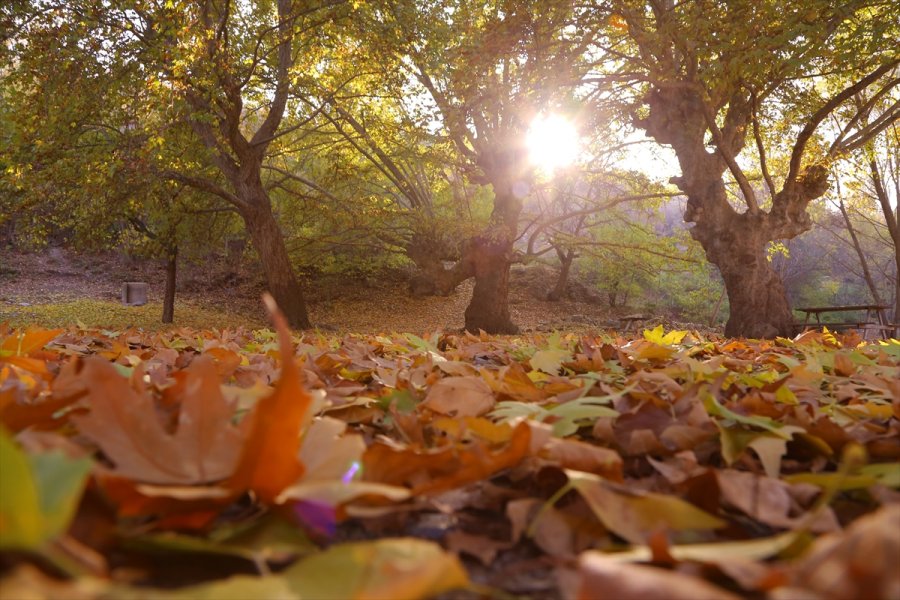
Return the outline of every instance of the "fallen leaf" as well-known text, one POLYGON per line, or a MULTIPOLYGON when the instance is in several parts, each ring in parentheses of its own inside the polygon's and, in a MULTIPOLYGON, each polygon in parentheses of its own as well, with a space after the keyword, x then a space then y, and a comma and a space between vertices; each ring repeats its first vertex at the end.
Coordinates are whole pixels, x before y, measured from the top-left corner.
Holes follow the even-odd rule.
POLYGON ((539 456, 556 464, 562 468, 596 474, 611 480, 619 482, 623 481, 623 462, 618 453, 613 450, 577 440, 551 438, 540 451, 539 456))
POLYGON ((282 360, 281 376, 272 394, 261 399, 255 406, 249 416, 248 435, 243 445, 237 467, 226 485, 232 490, 252 490, 263 502, 272 503, 283 490, 298 480, 305 473, 305 468, 299 457, 301 433, 311 420, 312 398, 302 385, 299 370, 293 361, 292 343, 287 322, 270 296, 266 296, 266 302, 278 333, 279 347, 282 360))
POLYGON ((466 447, 452 447, 424 452, 408 448, 398 448, 381 443, 375 443, 368 448, 363 457, 364 475, 367 480, 396 485, 411 485, 415 495, 430 493, 447 490, 490 477, 499 471, 515 466, 529 453, 531 430, 527 424, 521 422, 513 431, 509 443, 499 450, 491 451, 487 443, 478 441, 466 447))
POLYGON ((674 571, 667 571, 659 568, 628 564, 624 564, 598 551, 587 551, 580 556, 578 565, 581 582, 577 596, 578 600, 591 600, 597 598, 613 598, 621 600, 740 600, 738 596, 695 577, 674 571))
POLYGON ((39 550, 48 542, 65 531, 73 517, 93 462, 88 459, 70 459, 60 452, 53 452, 30 455, 26 454, 4 430, 0 427, 0 488, 3 492, 0 496, 0 549, 39 550))
POLYGON ((95 441, 114 464, 118 474, 138 481, 167 485, 180 485, 212 482, 226 478, 233 473, 241 440, 240 432, 231 424, 232 410, 221 394, 217 376, 210 360, 196 359, 189 369, 187 392, 182 403, 175 434, 166 432, 156 412, 152 398, 147 393, 137 393, 109 362, 95 357, 87 357, 81 372, 87 391, 84 402, 90 409, 90 413, 71 417, 80 432, 95 441))
POLYGON ((672 531, 716 529, 727 525, 724 521, 674 496, 644 492, 637 492, 615 486, 590 473, 566 470, 570 485, 579 492, 605 527, 631 543, 640 544, 645 543, 649 535, 660 529, 672 531))
POLYGON ((827 535, 815 541, 804 556, 788 569, 794 587, 812 591, 818 599, 841 600, 849 598, 900 598, 900 505, 893 504, 885 506, 853 523, 844 531, 827 535))
POLYGON ((408 600, 426 599, 450 590, 469 587, 468 576, 456 556, 446 553, 435 543, 413 538, 388 538, 371 541, 337 545, 303 560, 281 573, 301 598, 312 598, 318 600, 373 600, 377 599, 408 600))
POLYGON ((431 387, 421 405, 441 414, 463 417, 476 417, 486 413, 494 407, 495 399, 492 390, 482 378, 477 376, 460 376, 456 377, 448 377, 441 379, 431 387))

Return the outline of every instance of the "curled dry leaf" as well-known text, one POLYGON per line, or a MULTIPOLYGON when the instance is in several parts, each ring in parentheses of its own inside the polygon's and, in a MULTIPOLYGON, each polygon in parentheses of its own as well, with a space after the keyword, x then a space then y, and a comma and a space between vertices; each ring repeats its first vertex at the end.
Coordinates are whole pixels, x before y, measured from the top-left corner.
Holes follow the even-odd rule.
POLYGON ((618 453, 613 450, 577 440, 567 439, 550 438, 539 452, 539 456, 556 464, 562 468, 591 473, 619 482, 623 481, 623 462, 618 453))
POLYGON ((269 295, 265 299, 277 331, 282 364, 281 376, 272 394, 261 399, 254 408, 249 418, 248 435, 242 447, 237 469, 227 483, 228 488, 236 490, 252 490, 263 502, 272 503, 284 489, 298 480, 306 471, 299 457, 301 433, 312 418, 312 397, 302 385, 299 370, 293 360, 293 348, 287 322, 269 295))
POLYGON ((449 447, 431 451, 420 451, 410 448, 398 448, 382 443, 375 443, 368 448, 363 456, 364 472, 367 480, 396 485, 411 485, 415 494, 433 493, 450 489, 490 477, 502 470, 516 466, 529 452, 531 431, 526 423, 520 423, 513 431, 508 443, 499 450, 492 451, 488 443, 478 440, 466 447, 449 447))
POLYGON ((606 528, 632 543, 641 544, 645 542, 649 535, 660 529, 674 531, 715 529, 724 527, 726 523, 720 519, 675 496, 635 491, 611 484, 591 474, 574 471, 566 471, 570 483, 582 496, 606 528))

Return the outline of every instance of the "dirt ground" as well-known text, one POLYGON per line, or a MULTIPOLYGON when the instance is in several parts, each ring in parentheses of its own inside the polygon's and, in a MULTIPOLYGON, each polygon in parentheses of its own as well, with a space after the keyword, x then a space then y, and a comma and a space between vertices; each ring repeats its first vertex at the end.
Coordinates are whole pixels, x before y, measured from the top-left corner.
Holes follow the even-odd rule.
MULTIPOLYGON (((408 293, 404 272, 391 272, 378 277, 353 278, 333 276, 319 277, 306 282, 310 316, 315 326, 327 331, 364 333, 398 331, 422 333, 463 328, 464 312, 472 293, 473 280, 465 282, 449 297, 413 297, 408 293)), ((59 248, 51 248, 41 253, 0 252, 0 314, 21 306, 63 302, 80 299, 115 300, 120 299, 122 283, 126 281, 144 281, 149 283, 149 300, 161 301, 165 276, 161 261, 133 259, 112 253, 97 255, 74 254, 59 248)), ((575 299, 549 302, 542 299, 555 283, 556 271, 543 265, 515 265, 511 274, 510 310, 514 321, 524 332, 538 331, 616 328, 622 325, 614 313, 583 286, 576 285, 575 299)), ((246 261, 238 265, 228 264, 225 258, 213 257, 202 263, 184 263, 179 266, 176 302, 183 301, 246 315, 255 321, 265 320, 260 297, 265 287, 258 266, 246 261)))

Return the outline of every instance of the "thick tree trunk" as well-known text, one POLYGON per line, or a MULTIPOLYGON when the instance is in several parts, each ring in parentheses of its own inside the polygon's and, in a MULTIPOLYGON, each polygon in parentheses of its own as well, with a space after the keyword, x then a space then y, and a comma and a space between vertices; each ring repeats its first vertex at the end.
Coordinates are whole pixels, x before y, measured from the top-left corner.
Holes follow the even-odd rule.
POLYGON ((716 263, 724 280, 730 304, 730 313, 725 329, 725 335, 729 337, 764 338, 773 338, 777 336, 790 336, 793 328, 793 317, 782 281, 767 259, 764 247, 749 247, 723 254, 716 263))
POLYGON ((556 249, 561 265, 558 277, 554 287, 547 295, 547 300, 552 301, 558 301, 567 295, 568 281, 571 269, 576 253, 572 250, 563 251, 558 248, 556 249))
POLYGON ((166 280, 163 304, 162 323, 172 323, 174 320, 174 308, 176 288, 177 262, 177 246, 173 246, 169 251, 167 258, 166 269, 166 280))
POLYGON ((487 235, 472 239, 463 259, 470 262, 475 278, 475 285, 471 300, 465 311, 465 329, 471 332, 482 330, 488 333, 501 334, 511 334, 518 333, 518 328, 511 320, 508 305, 509 278, 513 252, 512 242, 504 236, 493 236, 487 235))
POLYGON ((501 147, 501 151, 495 155, 485 154, 480 157, 480 165, 494 191, 493 208, 488 228, 483 234, 471 240, 464 250, 463 260, 471 269, 475 279, 473 294, 465 313, 465 328, 472 333, 483 329, 486 333, 504 334, 518 333, 518 328, 511 320, 508 304, 510 269, 514 256, 514 244, 518 228, 518 220, 522 210, 521 192, 515 191, 529 176, 520 171, 524 158, 518 154, 514 143, 510 142, 509 148, 501 147))
MULTIPOLYGON (((244 211, 242 215, 254 246, 259 256, 266 279, 268 289, 293 328, 306 329, 311 327, 302 288, 293 270, 284 241, 283 235, 273 214, 268 199, 253 202, 252 208, 244 211)), ((259 193, 264 194, 261 189, 259 193)))
POLYGON ((793 316, 783 282, 767 257, 766 247, 770 239, 770 232, 766 225, 768 220, 765 214, 754 215, 723 211, 716 219, 699 219, 691 230, 692 236, 700 242, 704 249, 708 260, 718 268, 724 280, 730 308, 729 316, 725 329, 725 335, 731 337, 760 338, 789 337, 793 330, 793 316))

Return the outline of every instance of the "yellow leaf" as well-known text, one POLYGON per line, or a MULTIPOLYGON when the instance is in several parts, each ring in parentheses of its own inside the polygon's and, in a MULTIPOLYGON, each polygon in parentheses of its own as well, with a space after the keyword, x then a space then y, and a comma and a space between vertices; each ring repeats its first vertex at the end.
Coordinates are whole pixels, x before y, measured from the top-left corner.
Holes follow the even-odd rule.
POLYGON ((362 600, 378 599, 411 600, 430 598, 450 590, 470 586, 466 572, 455 555, 445 552, 437 543, 413 538, 389 538, 372 541, 337 545, 301 561, 281 574, 303 598, 362 600))

